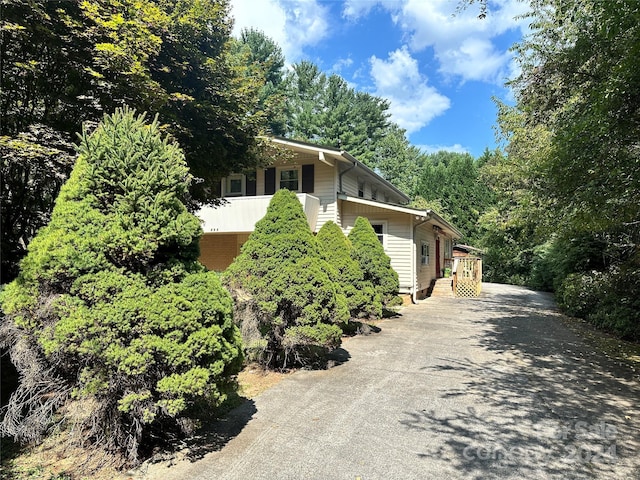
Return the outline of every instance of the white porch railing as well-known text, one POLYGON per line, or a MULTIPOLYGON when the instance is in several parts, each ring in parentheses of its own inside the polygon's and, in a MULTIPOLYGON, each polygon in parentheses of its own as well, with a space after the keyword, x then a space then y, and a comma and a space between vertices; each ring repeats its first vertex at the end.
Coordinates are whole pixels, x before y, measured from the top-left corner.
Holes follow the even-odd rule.
MULTIPOLYGON (((203 207, 196 214, 203 222, 202 228, 205 233, 229 233, 252 232, 256 223, 265 216, 272 195, 258 196, 232 197, 225 198, 222 205, 215 207, 203 207)), ((300 192, 297 196, 303 206, 310 228, 315 232, 320 204, 320 200, 316 197, 300 192)))

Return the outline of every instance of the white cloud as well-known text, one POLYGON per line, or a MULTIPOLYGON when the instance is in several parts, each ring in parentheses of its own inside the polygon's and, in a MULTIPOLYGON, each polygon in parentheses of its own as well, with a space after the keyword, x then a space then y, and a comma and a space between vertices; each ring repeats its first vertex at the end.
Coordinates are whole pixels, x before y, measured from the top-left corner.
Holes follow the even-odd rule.
POLYGON ((412 52, 419 52, 431 47, 440 66, 439 71, 446 76, 459 77, 462 81, 475 80, 501 84, 510 76, 512 55, 505 47, 498 47, 495 38, 511 30, 519 30, 523 33, 527 27, 527 20, 514 18, 526 12, 528 8, 527 3, 517 0, 499 0, 489 1, 489 9, 487 17, 483 20, 477 18, 479 10, 477 5, 471 5, 466 10, 456 11, 458 2, 449 0, 380 0, 376 1, 346 0, 343 12, 344 16, 353 20, 366 16, 374 6, 380 6, 389 11, 392 19, 407 36, 409 46, 412 52))
POLYGON ((339 74, 342 70, 343 68, 347 68, 353 65, 353 61, 351 57, 347 58, 341 58, 337 60, 331 68, 331 72, 337 73, 339 74))
POLYGON ((342 13, 343 17, 352 20, 356 20, 368 14, 374 8, 379 5, 389 10, 397 8, 399 0, 345 0, 342 13))
POLYGON ((397 22, 410 37, 410 47, 417 52, 429 47, 433 48, 435 57, 439 61, 441 74, 459 76, 463 81, 474 80, 502 84, 509 74, 512 55, 506 48, 500 49, 494 39, 510 30, 523 29, 526 21, 513 18, 525 12, 527 8, 526 3, 513 0, 502 0, 490 3, 487 17, 483 21, 477 18, 478 11, 473 5, 461 12, 455 12, 453 4, 447 0, 432 0, 425 2, 418 0, 407 0, 397 18, 397 22))
POLYGON ((457 48, 444 51, 440 53, 439 58, 441 64, 440 71, 446 74, 458 75, 466 80, 478 80, 501 84, 508 78, 511 65, 511 54, 507 52, 499 52, 491 42, 486 39, 470 37, 461 42, 457 48))
POLYGON ((445 151, 457 153, 470 153, 467 148, 459 144, 449 145, 450 146, 442 145, 416 145, 420 150, 427 154, 436 153, 440 151, 445 151))
POLYGON ((370 12, 372 8, 376 5, 376 1, 367 1, 349 0, 345 0, 343 10, 343 17, 350 19, 355 19, 364 16, 370 12))
POLYGON ((446 75, 454 75, 460 77, 462 81, 473 80, 502 84, 508 76, 512 56, 510 52, 500 50, 494 40, 498 36, 512 29, 520 28, 523 22, 512 17, 524 12, 526 7, 523 3, 512 0, 503 0, 489 5, 490 9, 484 21, 477 18, 477 12, 473 6, 461 12, 452 11, 452 3, 447 0, 432 0, 428 2, 417 0, 408 0, 397 17, 397 22, 410 37, 410 46, 416 52, 432 46, 436 58, 440 64, 440 72, 446 75))
POLYGON ((435 117, 441 114, 450 107, 450 101, 447 97, 440 94, 434 87, 429 85, 426 77, 420 74, 417 61, 411 56, 406 46, 389 54, 388 60, 380 59, 374 56, 370 57, 371 73, 375 86, 375 95, 389 100, 392 120, 411 133, 419 130, 426 125, 435 117))
POLYGON ((231 0, 231 14, 235 19, 233 34, 237 37, 243 28, 254 28, 262 31, 271 38, 281 47, 288 62, 293 63, 301 58, 304 47, 317 44, 329 34, 328 10, 314 0, 254 0, 231 0))

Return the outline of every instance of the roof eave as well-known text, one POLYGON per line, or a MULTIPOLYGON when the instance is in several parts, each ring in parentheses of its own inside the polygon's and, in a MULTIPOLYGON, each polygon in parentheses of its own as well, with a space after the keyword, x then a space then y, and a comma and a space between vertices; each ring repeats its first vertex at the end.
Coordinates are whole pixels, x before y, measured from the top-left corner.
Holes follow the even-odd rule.
POLYGON ((436 223, 454 238, 462 238, 462 233, 454 226, 445 220, 438 214, 432 210, 420 210, 405 206, 385 203, 377 201, 354 197, 344 194, 338 194, 338 199, 375 207, 407 214, 425 219, 434 221, 436 223))
POLYGON ((343 158, 354 164, 361 165, 367 172, 384 185, 398 195, 407 202, 407 203, 411 201, 410 197, 400 190, 394 185, 379 175, 373 170, 358 160, 346 151, 342 151, 341 154, 343 158))
POLYGON ((453 237, 458 238, 462 238, 462 233, 454 226, 443 218, 438 214, 432 210, 427 210, 427 213, 439 223, 447 228, 451 232, 453 237))

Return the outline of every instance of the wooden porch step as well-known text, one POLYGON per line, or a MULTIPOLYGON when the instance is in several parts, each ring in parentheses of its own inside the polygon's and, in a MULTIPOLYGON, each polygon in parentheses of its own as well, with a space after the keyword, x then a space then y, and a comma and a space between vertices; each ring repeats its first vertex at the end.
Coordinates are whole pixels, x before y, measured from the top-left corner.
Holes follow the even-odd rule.
POLYGON ((441 278, 436 280, 431 294, 432 297, 453 297, 452 282, 452 278, 441 278))

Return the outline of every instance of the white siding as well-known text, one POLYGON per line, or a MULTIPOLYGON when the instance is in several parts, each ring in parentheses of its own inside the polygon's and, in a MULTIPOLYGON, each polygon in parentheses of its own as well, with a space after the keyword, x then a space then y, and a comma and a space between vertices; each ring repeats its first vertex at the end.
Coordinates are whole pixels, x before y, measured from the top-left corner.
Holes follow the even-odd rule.
MULTIPOLYGON (((197 213, 202 222, 202 228, 205 233, 227 233, 252 232, 257 222, 264 217, 272 197, 271 195, 259 195, 261 196, 230 197, 221 205, 213 207, 207 206, 202 207, 197 213)), ((301 203, 311 230, 317 226, 320 208, 320 200, 311 194, 297 193, 297 197, 301 203)))
POLYGON ((422 290, 428 288, 432 280, 436 278, 435 263, 435 249, 436 249, 434 233, 432 227, 432 223, 427 223, 418 227, 416 233, 416 272, 417 290, 422 290), (429 246, 430 259, 428 265, 421 265, 421 245, 424 240, 429 246))
POLYGON ((336 177, 335 173, 336 169, 322 162, 315 162, 315 179, 314 192, 312 195, 320 199, 320 206, 318 214, 318 218, 315 231, 317 232, 322 226, 326 222, 331 220, 337 223, 337 192, 336 177))
MULTIPOLYGON (((342 179, 342 185, 343 193, 354 197, 358 197, 358 188, 357 175, 352 170, 347 172, 343 174, 342 179)), ((344 164, 341 168, 345 168, 344 164)))
POLYGON ((340 168, 345 172, 342 178, 342 185, 343 193, 354 197, 358 197, 358 182, 363 180, 365 185, 363 198, 370 200, 372 199, 372 185, 377 192, 377 196, 376 201, 385 202, 385 197, 388 197, 388 203, 393 203, 400 204, 405 203, 405 200, 395 193, 387 186, 361 168, 357 167, 349 170, 349 166, 342 165, 340 168))
MULTIPOLYGON (((433 230, 433 224, 430 222, 417 227, 416 238, 416 263, 417 269, 416 274, 417 290, 422 290, 428 288, 432 280, 436 279, 443 272, 436 272, 436 239, 438 235, 433 230), (420 249, 422 241, 426 241, 429 245, 430 257, 428 265, 421 265, 421 260, 420 249)), ((439 233, 440 243, 440 260, 439 265, 441 269, 445 268, 445 240, 453 241, 447 234, 439 233)))
POLYGON ((386 222, 386 230, 384 242, 385 252, 391 259, 392 268, 398 273, 400 285, 400 291, 404 293, 411 291, 413 285, 412 272, 412 255, 413 250, 411 238, 412 233, 407 214, 382 209, 348 202, 342 202, 342 229, 347 235, 353 226, 357 217, 362 216, 368 218, 370 222, 386 222))
MULTIPOLYGON (((270 166, 277 167, 287 165, 299 165, 314 164, 314 192, 310 194, 320 200, 320 205, 317 222, 313 230, 317 232, 320 227, 325 223, 330 220, 337 222, 337 192, 335 168, 319 160, 317 155, 313 154, 297 154, 293 160, 286 162, 276 162, 270 166)), ((264 195, 265 187, 265 182, 264 169, 258 169, 256 179, 256 185, 257 195, 264 195)))

